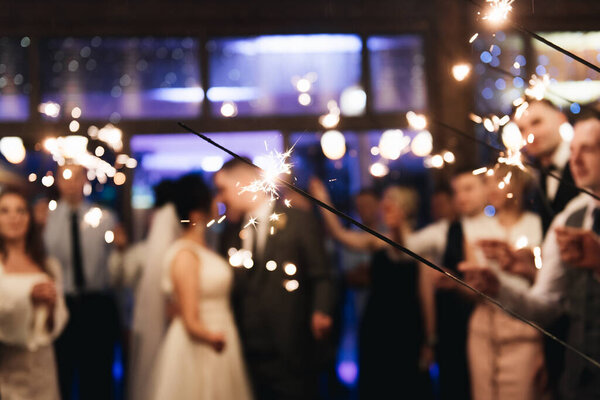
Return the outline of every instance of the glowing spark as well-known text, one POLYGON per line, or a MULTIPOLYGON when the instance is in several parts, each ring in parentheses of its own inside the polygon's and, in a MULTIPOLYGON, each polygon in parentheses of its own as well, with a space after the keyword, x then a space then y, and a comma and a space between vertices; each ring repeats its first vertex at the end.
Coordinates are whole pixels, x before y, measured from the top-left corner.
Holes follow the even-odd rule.
POLYGON ((477 38, 479 34, 477 33, 476 33, 469 39, 469 43, 473 43, 477 38))
POLYGON ((84 215, 83 219, 85 223, 94 228, 98 227, 102 218, 103 214, 101 209, 97 207, 93 207, 84 215))
POLYGON ((528 246, 528 238, 525 236, 521 236, 517 241, 515 245, 516 249, 522 249, 528 246))
POLYGON ((509 199, 512 199, 514 196, 514 194, 512 193, 507 193, 506 197, 509 199))
POLYGON ((219 224, 223 222, 226 218, 226 215, 222 215, 217 222, 219 224))
POLYGON ((266 264, 266 269, 269 271, 274 271, 277 267, 277 263, 274 261, 273 260, 269 260, 266 264))
POLYGON ((490 7, 487 14, 483 18, 484 20, 488 20, 492 22, 499 22, 507 19, 508 14, 512 9, 512 4, 515 0, 486 0, 487 3, 489 3, 490 7))
POLYGON ((213 219, 207 223, 206 227, 208 228, 212 226, 213 224, 214 226, 215 220, 213 219))
POLYGON ((279 214, 274 213, 270 215, 269 220, 269 221, 273 222, 274 221, 278 221, 280 216, 279 214))
POLYGON ((291 207, 291 200, 287 199, 285 199, 284 202, 285 206, 289 208, 291 207))
POLYGON ((534 257, 534 261, 536 269, 541 269, 542 267, 541 248, 539 247, 535 247, 533 250, 534 257))
POLYGON ((256 228, 257 222, 257 218, 255 217, 250 217, 248 223, 243 227, 246 228, 250 226, 254 226, 252 227, 256 228))
POLYGON ((409 111, 406 115, 406 117, 410 126, 414 129, 418 131, 424 130, 427 126, 427 120, 425 116, 421 114, 417 114, 412 111, 409 111))
POLYGON ((329 182, 333 182, 337 180, 338 179, 330 179, 329 182))
POLYGON ((478 124, 479 124, 483 122, 483 119, 479 116, 473 113, 470 113, 469 118, 474 122, 478 124))
POLYGON ((484 167, 477 169, 472 172, 474 176, 475 175, 479 175, 487 172, 488 170, 488 168, 487 167, 484 167))
POLYGON ((548 74, 543 75, 542 77, 538 77, 535 73, 531 78, 529 82, 529 87, 525 90, 525 94, 530 97, 534 98, 537 100, 542 100, 545 96, 546 91, 550 83, 550 79, 548 74))
POLYGON ((274 235, 275 231, 275 229, 272 225, 270 228, 270 235, 274 235))
POLYGON ((285 281, 284 282, 284 286, 287 291, 290 292, 297 290, 299 287, 299 282, 296 280, 287 280, 285 281))
POLYGON ((275 150, 270 152, 266 159, 265 165, 262 168, 262 179, 258 179, 250 183, 250 185, 242 187, 241 192, 239 193, 248 192, 257 193, 262 192, 269 196, 271 202, 280 198, 277 185, 278 180, 282 174, 291 174, 292 163, 287 162, 293 150, 293 147, 282 153, 275 150))
POLYGON ((496 172, 492 169, 489 169, 486 173, 487 176, 493 176, 495 173, 496 172))
POLYGON ((179 221, 182 223, 190 223, 190 220, 188 219, 183 219, 179 221))

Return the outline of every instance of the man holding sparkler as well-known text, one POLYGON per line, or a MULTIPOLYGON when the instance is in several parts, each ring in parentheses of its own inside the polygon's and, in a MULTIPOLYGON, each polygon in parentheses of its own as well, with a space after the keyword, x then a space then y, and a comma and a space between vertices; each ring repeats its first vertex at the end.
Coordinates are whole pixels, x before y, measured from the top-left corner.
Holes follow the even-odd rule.
POLYGON ((222 239, 222 249, 227 249, 231 265, 237 266, 233 291, 233 302, 248 369, 257 399, 307 399, 316 397, 317 378, 314 363, 316 341, 324 340, 331 328, 334 297, 334 288, 332 270, 328 264, 321 234, 312 215, 282 204, 265 191, 245 190, 262 179, 259 170, 241 160, 235 159, 225 164, 215 176, 214 181, 218 191, 218 199, 226 205, 228 215, 242 215, 239 225, 241 229, 231 229, 234 220, 228 219, 227 233, 222 239), (236 260, 240 253, 244 255, 244 260, 236 260))
MULTIPOLYGON (((534 285, 529 289, 517 288, 502 280, 492 270, 468 263, 462 264, 460 268, 465 274, 466 282, 489 295, 498 297, 502 304, 539 323, 548 324, 564 313, 568 319, 567 343, 595 360, 600 359, 600 266, 598 258, 600 247, 600 203, 590 196, 582 194, 567 205, 564 211, 557 215, 545 239, 542 249, 542 260, 534 285)), ((570 168, 577 185, 585 188, 600 196, 600 114, 592 113, 581 117, 575 125, 571 147, 570 168)), ((560 383, 560 396, 564 399, 600 399, 600 369, 573 351, 566 351, 565 356, 565 366, 560 383)), ((509 263, 529 263, 532 269, 534 257, 526 259, 513 254, 509 263)))
POLYGON ((548 230, 554 215, 562 211, 568 202, 578 194, 577 190, 569 185, 573 180, 569 166, 569 138, 563 138, 560 130, 569 129, 567 117, 548 100, 530 100, 529 100, 518 107, 515 112, 514 119, 520 129, 526 144, 524 150, 542 169, 561 177, 562 182, 544 172, 540 173, 538 178, 539 186, 533 201, 533 206, 542 218, 544 233, 548 230))

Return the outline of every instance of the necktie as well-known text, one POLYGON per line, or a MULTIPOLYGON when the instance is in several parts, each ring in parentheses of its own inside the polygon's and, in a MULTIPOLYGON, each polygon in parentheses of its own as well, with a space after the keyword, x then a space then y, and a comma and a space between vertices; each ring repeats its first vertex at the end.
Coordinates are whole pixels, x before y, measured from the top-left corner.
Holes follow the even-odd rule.
POLYGON ((592 229, 595 234, 600 235, 600 208, 595 208, 593 211, 593 222, 592 229))
POLYGON ((453 221, 449 227, 447 238, 446 247, 443 260, 444 262, 444 266, 452 271, 456 272, 458 264, 464 259, 463 244, 463 230, 461 221, 453 221))
POLYGON ((71 234, 72 262, 74 273, 75 285, 78 290, 85 288, 85 278, 83 269, 83 265, 81 247, 80 237, 78 216, 76 211, 71 212, 71 234))

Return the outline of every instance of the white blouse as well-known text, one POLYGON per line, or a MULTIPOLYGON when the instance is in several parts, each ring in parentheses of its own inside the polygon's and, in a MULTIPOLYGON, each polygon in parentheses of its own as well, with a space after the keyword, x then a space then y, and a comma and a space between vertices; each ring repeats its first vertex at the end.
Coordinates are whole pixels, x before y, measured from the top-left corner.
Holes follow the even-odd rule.
POLYGON ((25 347, 31 351, 35 351, 43 346, 49 345, 62 331, 68 319, 68 312, 66 308, 62 287, 62 282, 60 265, 55 259, 47 258, 47 269, 49 274, 41 272, 37 273, 6 273, 2 264, 0 262, 0 342, 9 345, 25 347), (31 293, 33 288, 37 283, 52 280, 56 283, 57 298, 54 310, 53 331, 47 331, 48 307, 32 304, 31 293))

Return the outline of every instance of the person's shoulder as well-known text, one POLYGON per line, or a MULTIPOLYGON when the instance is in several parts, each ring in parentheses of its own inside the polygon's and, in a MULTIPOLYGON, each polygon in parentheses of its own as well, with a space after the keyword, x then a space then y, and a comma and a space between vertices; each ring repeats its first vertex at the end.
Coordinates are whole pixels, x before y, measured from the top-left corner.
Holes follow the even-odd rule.
POLYGON ((585 193, 581 193, 571 200, 565 207, 561 212, 556 215, 554 221, 563 221, 567 219, 570 215, 579 210, 587 206, 593 201, 592 197, 585 193))
POLYGON ((61 265, 58 259, 52 256, 48 256, 45 260, 45 268, 48 274, 55 280, 59 280, 62 276, 62 272, 61 265))

